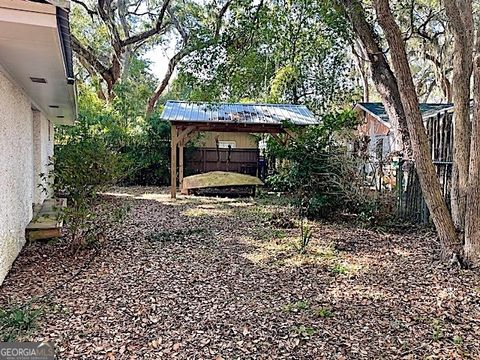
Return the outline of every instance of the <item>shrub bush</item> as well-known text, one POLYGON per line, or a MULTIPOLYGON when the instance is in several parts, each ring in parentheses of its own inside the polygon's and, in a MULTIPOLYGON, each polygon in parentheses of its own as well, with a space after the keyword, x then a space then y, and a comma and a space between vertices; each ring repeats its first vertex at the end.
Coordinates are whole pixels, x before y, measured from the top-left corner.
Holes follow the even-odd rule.
MULTIPOLYGON (((79 125, 73 135, 65 134, 55 146, 55 156, 51 159, 53 168, 48 177, 47 182, 57 197, 66 197, 68 201, 68 207, 64 209, 62 215, 68 226, 72 239, 72 244, 76 246, 88 244, 97 241, 110 221, 116 221, 120 220, 119 212, 123 214, 123 209, 118 209, 107 211, 102 211, 96 201, 96 197, 98 193, 119 182, 129 174, 130 161, 122 154, 110 147, 103 139, 93 136, 87 126, 79 125), (102 213, 103 218, 99 219, 98 213, 102 213)), ((63 130, 67 133, 72 130, 63 130)))
POLYGON ((83 138, 81 139, 74 139, 63 144, 55 146, 55 155, 53 159, 54 169, 52 173, 54 190, 59 194, 68 198, 75 206, 79 205, 87 199, 94 197, 97 193, 117 183, 128 175, 129 162, 124 156, 112 150, 101 140, 89 138, 83 138))
POLYGON ((325 217, 343 211, 350 211, 355 213, 368 212, 372 205, 372 200, 362 183, 362 179, 359 174, 359 160, 350 154, 346 145, 348 140, 352 135, 352 129, 357 125, 355 116, 351 111, 325 115, 320 125, 310 127, 298 133, 296 138, 291 140, 286 146, 272 139, 268 143, 268 150, 276 159, 279 164, 278 173, 268 178, 267 183, 277 190, 290 193, 293 197, 300 210, 300 216, 319 217, 325 217))
POLYGON ((131 171, 124 181, 126 184, 143 185, 165 185, 169 184, 170 178, 170 127, 169 123, 162 121, 158 115, 153 115, 149 120, 144 123, 139 133, 130 139, 131 143, 123 150, 132 165, 131 171))

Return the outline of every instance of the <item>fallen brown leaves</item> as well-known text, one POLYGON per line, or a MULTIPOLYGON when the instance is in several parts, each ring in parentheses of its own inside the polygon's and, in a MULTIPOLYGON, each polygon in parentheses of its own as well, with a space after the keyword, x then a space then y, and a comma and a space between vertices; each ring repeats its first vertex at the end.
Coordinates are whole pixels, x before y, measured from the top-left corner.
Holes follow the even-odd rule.
MULTIPOLYGON (((299 258, 293 244, 299 233, 288 218, 289 208, 255 203, 246 200, 182 197, 176 202, 170 201, 166 189, 144 188, 123 188, 113 192, 124 195, 108 198, 112 207, 128 201, 131 211, 122 225, 108 230, 99 252, 87 267, 43 303, 44 311, 37 328, 22 339, 54 341, 60 359, 161 359, 165 358, 226 359, 250 358, 273 359, 443 359, 480 358, 480 276, 472 271, 447 269, 438 261, 436 243, 432 235, 419 231, 406 234, 382 234, 345 225, 316 224, 309 252, 299 258)), ((64 242, 46 244, 36 243, 26 246, 0 290, 0 306, 22 303, 66 281, 82 267, 94 250, 71 253, 64 242)))

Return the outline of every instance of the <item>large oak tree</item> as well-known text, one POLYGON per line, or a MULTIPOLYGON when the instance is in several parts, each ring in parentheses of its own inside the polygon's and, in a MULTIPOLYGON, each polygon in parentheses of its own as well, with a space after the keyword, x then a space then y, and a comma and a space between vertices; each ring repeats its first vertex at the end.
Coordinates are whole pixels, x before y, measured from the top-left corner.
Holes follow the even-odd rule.
MULTIPOLYGON (((165 91, 178 64, 186 57, 201 49, 208 48, 221 39, 223 22, 234 0, 217 1, 213 0, 204 2, 164 0, 160 1, 126 0, 115 1, 111 0, 96 0, 92 1, 72 0, 76 4, 73 10, 72 46, 78 60, 93 79, 97 79, 100 84, 99 93, 106 101, 115 98, 115 85, 128 77, 131 56, 143 56, 147 50, 157 46, 174 47, 176 51, 169 61, 165 73, 152 93, 146 108, 147 115, 151 114, 161 94, 165 91)), ((238 6, 246 6, 252 2, 249 0, 238 0, 238 6)))
MULTIPOLYGON (((379 24, 389 46, 390 56, 398 86, 400 99, 404 109, 417 171, 425 200, 429 209, 441 243, 443 258, 475 266, 480 266, 480 225, 478 221, 480 214, 480 130, 478 124, 480 112, 480 60, 477 53, 474 62, 472 58, 473 32, 472 9, 470 0, 446 0, 445 4, 450 24, 453 29, 456 49, 454 65, 453 83, 456 88, 453 93, 454 100, 459 102, 455 104, 455 125, 454 147, 456 167, 455 174, 457 178, 453 184, 458 195, 452 199, 456 202, 452 217, 441 194, 440 186, 431 157, 428 140, 419 107, 418 97, 406 51, 405 40, 390 6, 389 0, 374 0, 374 6, 379 24), (471 128, 469 115, 470 83, 472 71, 472 63, 474 70, 474 112, 471 128), (461 231, 465 223, 465 233, 457 233, 456 224, 461 231)), ((477 38, 477 50, 480 45, 477 38)))

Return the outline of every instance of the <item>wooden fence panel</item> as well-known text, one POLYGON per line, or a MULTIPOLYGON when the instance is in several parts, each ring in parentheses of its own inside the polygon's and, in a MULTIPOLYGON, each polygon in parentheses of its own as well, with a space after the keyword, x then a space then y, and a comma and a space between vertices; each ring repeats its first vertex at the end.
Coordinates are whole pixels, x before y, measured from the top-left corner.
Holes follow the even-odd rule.
POLYGON ((242 149, 236 148, 230 149, 223 149, 209 148, 196 148, 190 151, 186 159, 186 173, 190 175, 214 171, 225 171, 236 172, 256 176, 258 175, 258 167, 259 153, 258 149, 242 149))
MULTIPOLYGON (((443 196, 450 210, 451 179, 452 175, 453 132, 452 113, 445 112, 437 114, 435 117, 426 118, 425 125, 430 146, 432 159, 435 166, 437 175, 439 179, 443 196)), ((397 211, 399 216, 410 221, 421 223, 425 223, 429 222, 429 213, 424 200, 416 172, 414 162, 400 162, 397 174, 397 211)))

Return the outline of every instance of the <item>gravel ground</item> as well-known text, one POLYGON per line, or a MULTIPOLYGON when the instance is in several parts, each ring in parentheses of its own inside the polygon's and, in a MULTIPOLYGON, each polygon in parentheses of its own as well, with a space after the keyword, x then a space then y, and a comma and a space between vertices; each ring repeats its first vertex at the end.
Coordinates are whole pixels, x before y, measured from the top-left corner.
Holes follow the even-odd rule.
MULTIPOLYGON (((312 223, 313 239, 302 256, 296 248, 299 237, 298 225, 292 220, 292 209, 276 201, 264 200, 181 197, 175 202, 170 200, 166 188, 117 188, 104 198, 112 208, 128 205, 130 210, 124 222, 107 230, 105 239, 94 248, 72 252, 66 241, 30 244, 25 247, 0 290, 0 306, 6 310, 30 300, 26 313, 38 313, 37 320, 16 335, 18 340, 54 342, 59 359, 436 359, 480 359, 480 275, 472 271, 447 269, 437 260, 438 249, 433 235, 419 229, 395 234, 363 229, 346 224, 312 223)), ((10 329, 4 325, 3 334, 10 329)))

